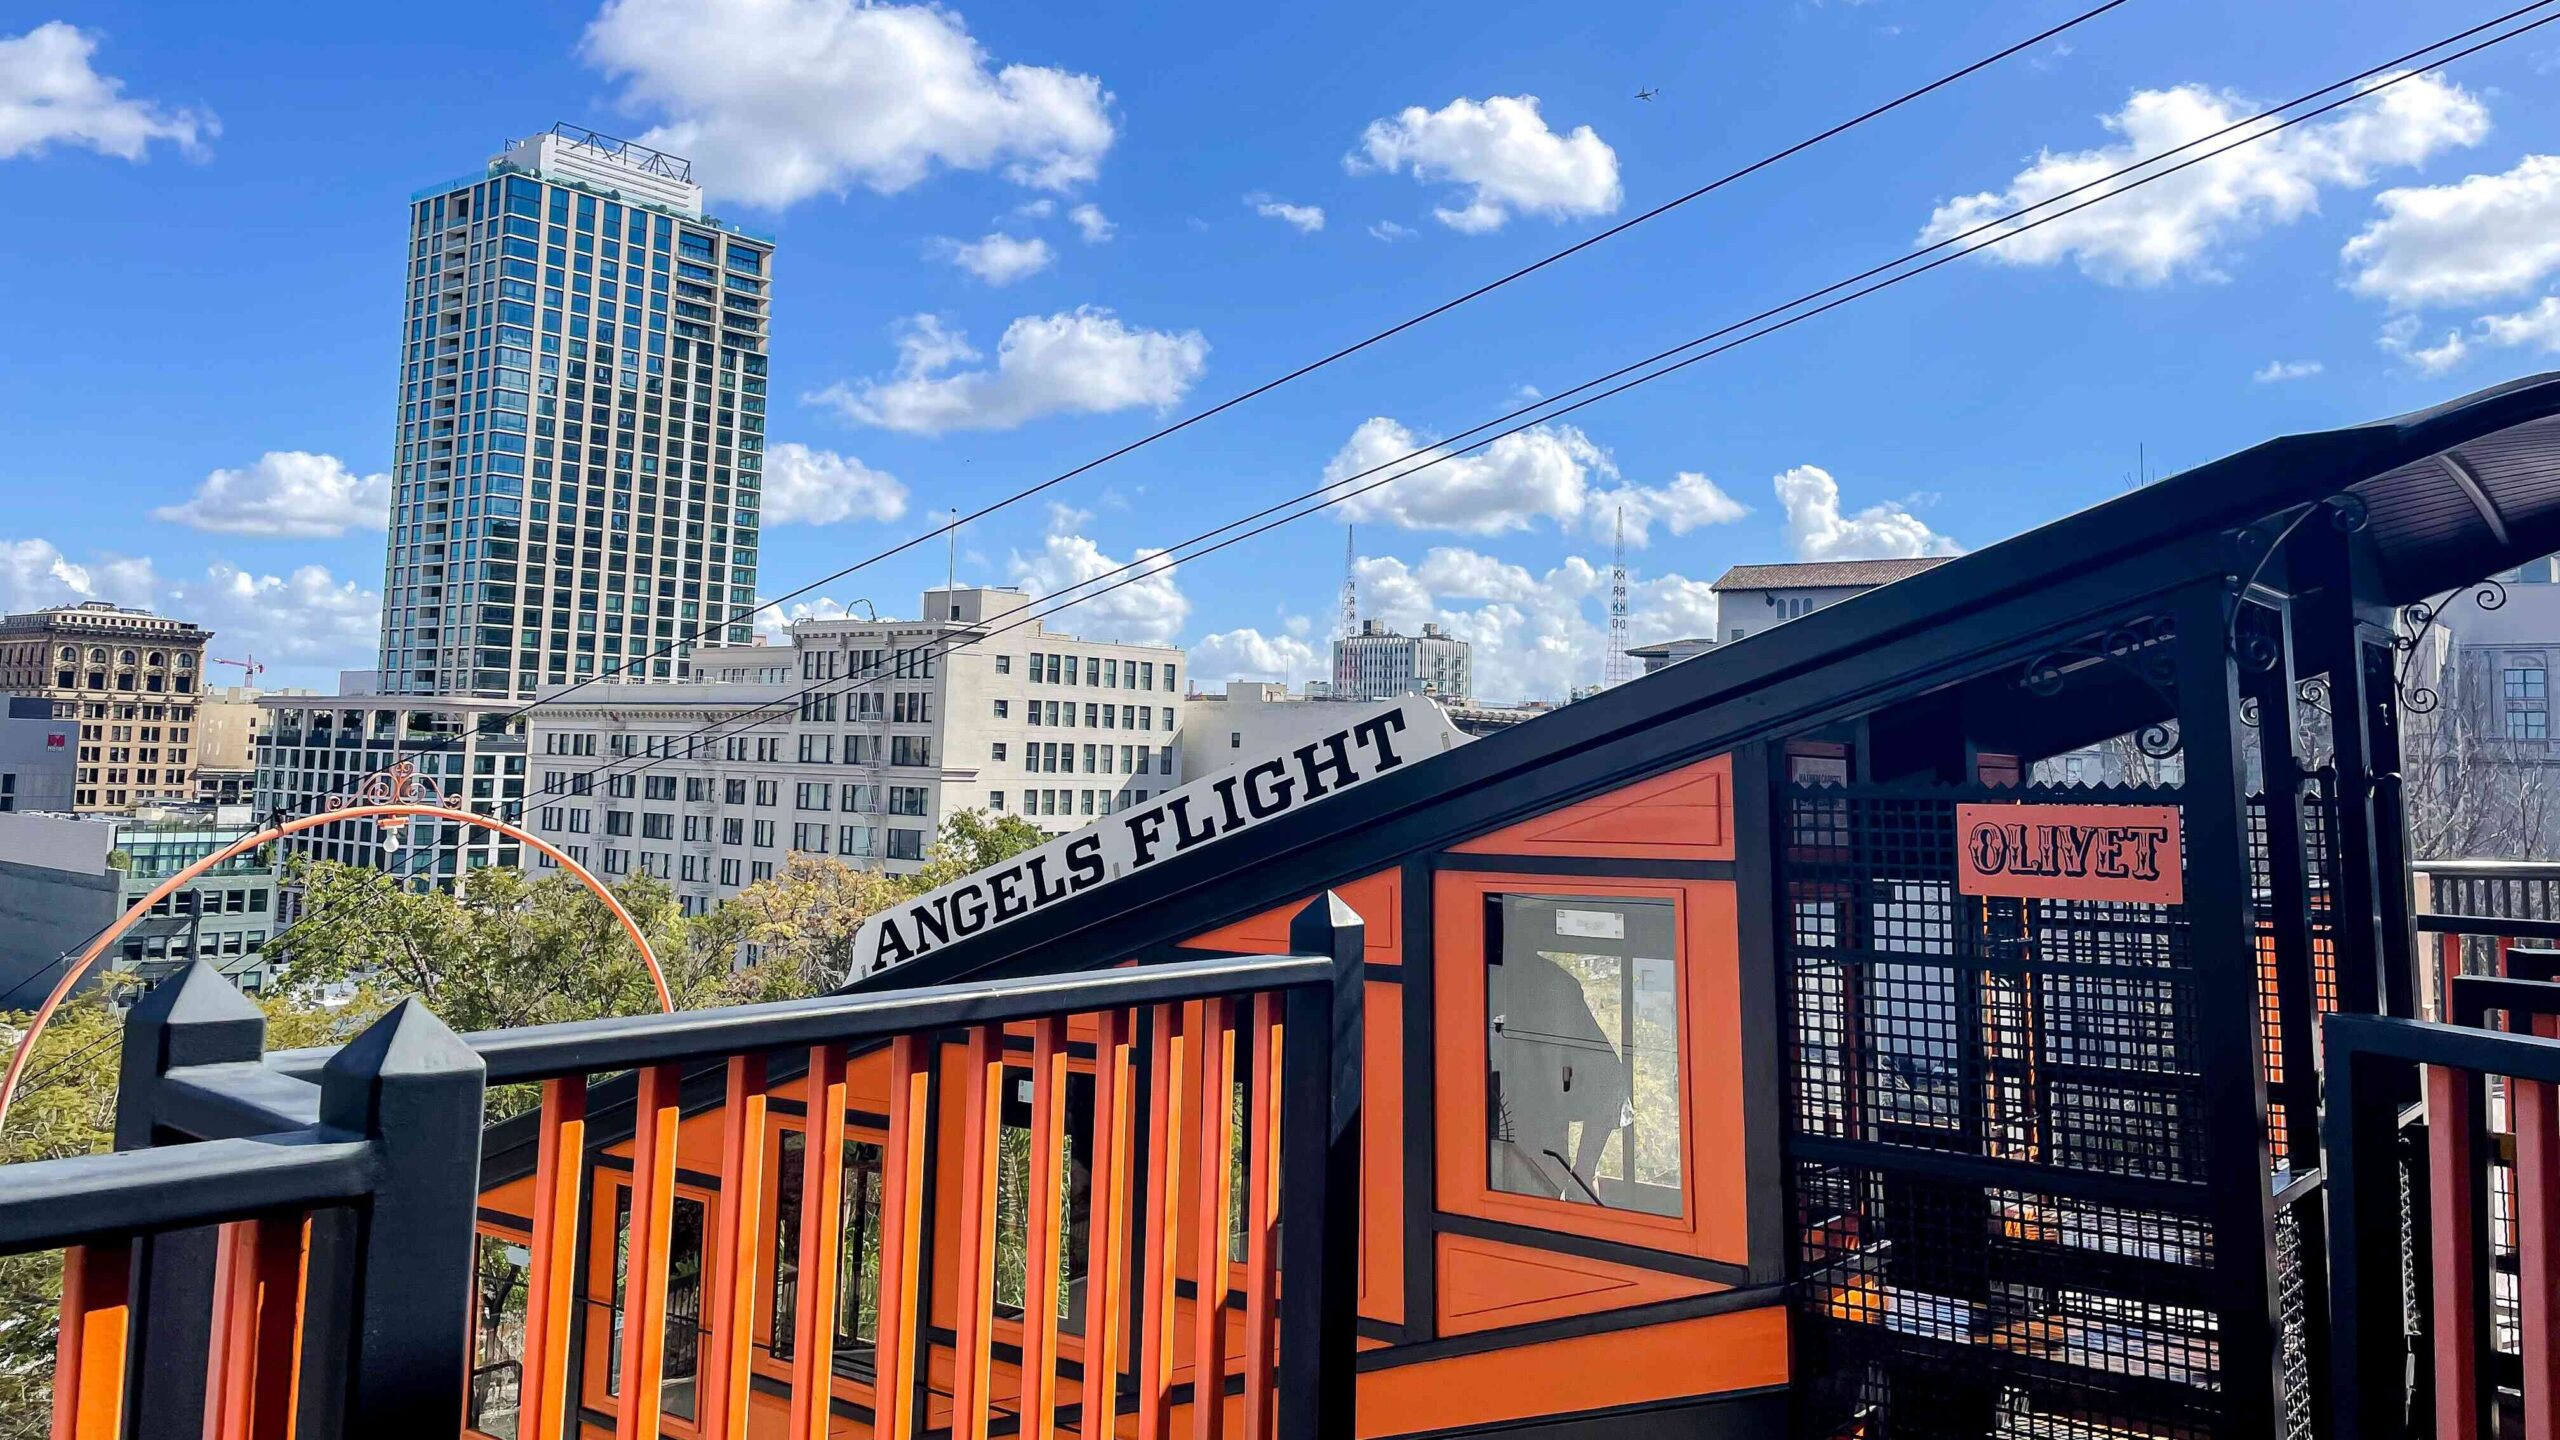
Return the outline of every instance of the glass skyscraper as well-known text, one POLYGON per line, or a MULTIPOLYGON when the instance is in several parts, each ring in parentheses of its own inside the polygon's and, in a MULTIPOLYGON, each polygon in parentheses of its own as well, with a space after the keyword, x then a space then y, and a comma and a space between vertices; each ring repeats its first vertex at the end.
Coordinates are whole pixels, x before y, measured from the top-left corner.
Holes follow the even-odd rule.
POLYGON ((414 194, 408 239, 394 506, 389 528, 379 686, 383 693, 530 698, 538 687, 594 678, 672 678, 696 631, 709 643, 747 643, 754 600, 767 389, 772 242, 705 216, 688 161, 565 124, 511 146, 478 173, 414 194))

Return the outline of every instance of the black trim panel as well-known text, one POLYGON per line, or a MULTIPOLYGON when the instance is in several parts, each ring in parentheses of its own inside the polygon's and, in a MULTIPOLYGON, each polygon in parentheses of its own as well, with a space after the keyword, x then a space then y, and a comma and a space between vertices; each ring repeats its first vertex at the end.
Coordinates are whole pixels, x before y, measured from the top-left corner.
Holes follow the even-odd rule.
POLYGON ((1646 1248, 1587 1236, 1444 1212, 1435 1217, 1441 1232, 1697 1279, 1732 1287, 1747 1287, 1758 1283, 1747 1265, 1646 1248))
POLYGON ((1788 1401, 1786 1387, 1761 1388, 1614 1407, 1558 1416, 1539 1417, 1401 1435, 1386 1440, 1459 1440, 1463 1437, 1500 1437, 1504 1440, 1776 1440, 1787 1433, 1788 1401))
POLYGON ((1723 860, 1688 861, 1653 858, 1493 854, 1445 852, 1434 857, 1433 864, 1439 870, 1581 876, 1622 879, 1733 880, 1736 876, 1736 862, 1723 860))
POLYGON ((1450 1358, 1603 1334, 1714 1315, 1774 1307, 1784 1302, 1784 1286, 1762 1286, 1673 1299, 1650 1304, 1501 1328, 1359 1353, 1357 1367, 1363 1373, 1450 1358))

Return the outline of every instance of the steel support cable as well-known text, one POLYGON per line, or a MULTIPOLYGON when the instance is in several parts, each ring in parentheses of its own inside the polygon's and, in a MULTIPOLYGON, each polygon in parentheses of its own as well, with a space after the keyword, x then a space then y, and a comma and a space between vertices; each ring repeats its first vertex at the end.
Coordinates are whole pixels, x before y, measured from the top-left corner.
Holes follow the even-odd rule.
MULTIPOLYGON (((786 603, 1092 471, 1365 350, 1916 101, 2112 11, 2130 0, 2108 0, 1659 204, 1643 212, 1291 370, 1123 444, 1114 449, 784 593, 745 607, 635 658, 637 662, 662 658, 767 606, 786 603)), ((523 704, 499 717, 502 724, 607 679, 599 673, 523 704)))
MULTIPOLYGON (((932 652, 932 659, 968 648, 1147 578, 1159 569, 1187 563, 1469 453, 1807 320, 2128 192, 2238 149, 2553 22, 2559 15, 2548 16, 2261 129, 2212 150, 2132 180, 2063 209, 2011 227, 2024 216, 2113 183, 2201 146, 2253 128, 2294 107, 2367 79, 2560 0, 2540 0, 2260 112, 2181 145, 2144 158, 2074 188, 2018 208, 1945 239, 1581 383, 1450 437, 1459 440, 1527 416, 1534 417, 1451 450, 1444 442, 1419 448, 1339 481, 1300 494, 1087 580, 1049 605, 1001 627, 957 639, 932 652), (1422 462, 1351 489, 1352 483, 1417 459, 1422 462), (1268 521, 1211 544, 1201 543, 1258 520, 1268 521), (1925 264, 1902 269, 1912 261, 1963 245, 1925 264), (1671 358, 1721 339, 1725 342, 1680 360, 1671 358), (1792 311, 1800 312, 1752 330, 1748 327, 1792 311), (1282 511, 1312 500, 1304 509, 1267 520, 1282 511), (1631 380, 1623 378, 1655 365, 1661 366, 1631 380), (1996 231, 1968 246, 1964 241, 1996 231), (1880 275, 1888 278, 1851 289, 1880 275), (1825 303, 1803 308, 1826 296, 1825 303)), ((896 680, 894 675, 872 675, 820 682, 736 716, 669 739, 678 743, 722 738, 781 719, 807 699, 847 693, 896 680)), ((657 756, 627 755, 564 777, 570 779, 639 774, 669 759, 685 758, 672 749, 657 756)), ((568 792, 544 792, 564 799, 568 792)))

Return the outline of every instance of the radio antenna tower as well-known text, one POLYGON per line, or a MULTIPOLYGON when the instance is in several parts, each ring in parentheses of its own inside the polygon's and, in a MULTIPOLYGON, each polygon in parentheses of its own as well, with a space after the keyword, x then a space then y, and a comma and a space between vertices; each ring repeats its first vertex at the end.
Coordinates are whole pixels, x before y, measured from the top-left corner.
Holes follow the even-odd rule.
POLYGON ((1334 693, 1336 698, 1349 698, 1353 687, 1354 662, 1351 641, 1359 632, 1356 578, 1356 527, 1346 526, 1345 564, 1340 599, 1339 633, 1335 647, 1334 666, 1334 693))
POLYGON ((1628 582, 1624 542, 1624 515, 1622 506, 1617 509, 1615 546, 1611 577, 1608 652, 1604 661, 1604 685, 1614 687, 1634 678, 1633 657, 1628 653, 1630 648, 1628 582))

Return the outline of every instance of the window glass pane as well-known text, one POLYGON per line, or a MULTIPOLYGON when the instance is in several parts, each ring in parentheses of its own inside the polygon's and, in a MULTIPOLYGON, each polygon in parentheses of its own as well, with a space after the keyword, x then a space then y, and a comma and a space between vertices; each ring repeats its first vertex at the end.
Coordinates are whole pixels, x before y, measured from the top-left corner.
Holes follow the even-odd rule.
POLYGON ((695 1416, 702 1327, 702 1308, 707 1215, 703 1200, 674 1196, 671 1215, 665 1335, 662 1362, 662 1406, 668 1415, 689 1419, 695 1416))
POLYGON ((521 1371, 525 1320, 527 1251, 518 1242, 484 1234, 478 1238, 479 1287, 468 1423, 470 1428, 500 1440, 516 1440, 522 1376, 521 1371))
POLYGON ((614 1256, 609 1308, 607 1395, 620 1395, 622 1341, 629 1252, 631 1191, 629 1187, 617 1185, 614 1189, 614 1256))
POLYGON ((1682 1085, 1673 908, 1670 901, 1508 895, 1487 897, 1488 1185, 1497 1191, 1667 1216, 1682 1210, 1682 1085))
POLYGON ((882 1201, 882 1151, 878 1145, 848 1140, 844 1165, 841 1242, 839 1249, 836 1340, 840 1360, 853 1348, 876 1345, 880 1254, 879 1212, 882 1201))
POLYGON ((787 1361, 792 1357, 795 1326, 799 1215, 802 1181, 803 1133, 795 1130, 782 1131, 778 1149, 771 1272, 775 1278, 770 1326, 771 1340, 770 1354, 778 1361, 787 1361))
MULTIPOLYGON (((1026 1296, 1031 1138, 1031 1076, 1026 1069, 1007 1069, 998 1158, 996 1307, 1000 1315, 1020 1317, 1026 1296)), ((1065 1120, 1067 1161, 1051 1208, 1066 1239, 1059 1252, 1058 1315, 1063 1333, 1082 1334, 1090 1207, 1093 1095, 1092 1076, 1071 1071, 1067 1078, 1065 1120)))

